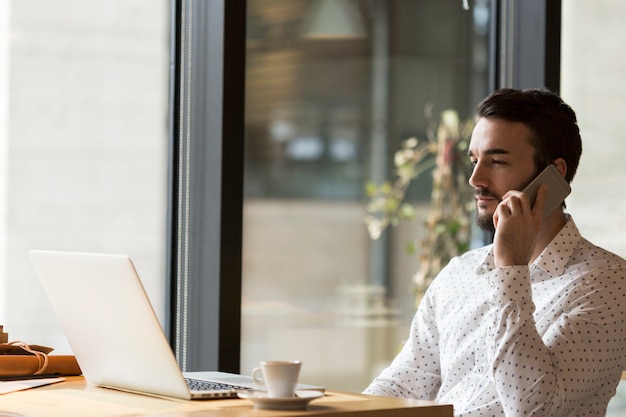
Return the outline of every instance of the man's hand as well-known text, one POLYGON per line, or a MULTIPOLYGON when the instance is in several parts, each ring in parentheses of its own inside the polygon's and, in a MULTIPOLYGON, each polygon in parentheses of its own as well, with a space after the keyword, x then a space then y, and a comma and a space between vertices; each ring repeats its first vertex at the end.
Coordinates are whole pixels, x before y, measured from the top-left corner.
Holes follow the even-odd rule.
POLYGON ((496 229, 494 237, 494 251, 495 263, 497 267, 520 265, 527 265, 532 258, 538 236, 541 230, 544 207, 547 191, 547 185, 542 185, 538 190, 535 203, 532 208, 528 196, 520 191, 509 191, 504 195, 493 216, 494 225, 496 229))

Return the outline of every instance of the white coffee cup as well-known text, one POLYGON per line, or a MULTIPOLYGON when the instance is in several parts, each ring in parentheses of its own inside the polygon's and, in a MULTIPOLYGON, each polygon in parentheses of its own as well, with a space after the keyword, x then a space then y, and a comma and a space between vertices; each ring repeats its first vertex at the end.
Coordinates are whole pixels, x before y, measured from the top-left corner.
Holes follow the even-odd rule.
POLYGON ((274 398, 290 398, 294 396, 301 366, 301 361, 294 360, 292 361, 265 361, 261 362, 259 367, 254 368, 252 372, 252 377, 255 383, 266 388, 269 397, 274 398))

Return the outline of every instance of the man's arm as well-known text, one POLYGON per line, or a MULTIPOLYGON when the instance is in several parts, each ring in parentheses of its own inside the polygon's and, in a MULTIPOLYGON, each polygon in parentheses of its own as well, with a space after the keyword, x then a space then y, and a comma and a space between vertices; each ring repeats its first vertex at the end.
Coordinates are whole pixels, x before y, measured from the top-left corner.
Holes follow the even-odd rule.
POLYGON ((597 396, 599 391, 610 392, 600 387, 610 385, 614 387, 619 378, 625 352, 626 335, 620 320, 624 310, 622 303, 624 292, 620 285, 611 288, 610 283, 624 281, 624 271, 620 268, 590 268, 588 272, 577 277, 573 285, 560 288, 567 293, 567 304, 556 321, 550 324, 541 337, 533 317, 534 308, 528 266, 516 266, 495 269, 489 276, 492 292, 490 296, 492 326, 489 330, 489 352, 495 386, 506 415, 560 416, 577 409, 583 404, 594 402, 608 402, 608 398, 597 396))

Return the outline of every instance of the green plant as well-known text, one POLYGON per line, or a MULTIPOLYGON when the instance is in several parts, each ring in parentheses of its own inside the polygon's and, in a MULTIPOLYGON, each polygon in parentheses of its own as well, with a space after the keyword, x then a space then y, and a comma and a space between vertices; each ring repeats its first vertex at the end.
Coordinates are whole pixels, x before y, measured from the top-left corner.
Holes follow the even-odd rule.
POLYGON ((404 141, 394 157, 394 181, 387 181, 382 184, 368 183, 366 187, 366 193, 369 199, 366 209, 367 214, 365 220, 369 234, 372 239, 378 239, 389 226, 396 227, 403 221, 413 221, 416 217, 416 207, 405 199, 409 184, 419 176, 429 172, 432 176, 432 190, 429 210, 426 220, 426 235, 418 242, 409 242, 406 249, 410 253, 418 253, 418 266, 413 281, 418 301, 436 275, 452 258, 468 250, 470 245, 470 218, 474 207, 473 192, 467 182, 471 171, 467 150, 473 126, 473 120, 460 121, 457 111, 447 110, 442 112, 439 120, 428 130, 426 140, 411 138, 404 141))

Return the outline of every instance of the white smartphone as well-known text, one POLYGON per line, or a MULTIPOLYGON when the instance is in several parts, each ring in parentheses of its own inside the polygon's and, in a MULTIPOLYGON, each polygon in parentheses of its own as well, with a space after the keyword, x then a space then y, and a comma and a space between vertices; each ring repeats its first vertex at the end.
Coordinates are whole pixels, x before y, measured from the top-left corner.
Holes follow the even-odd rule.
POLYGON ((545 184, 548 186, 543 218, 545 219, 551 212, 559 206, 570 193, 571 189, 568 183, 553 164, 550 164, 522 191, 529 196, 532 205, 534 205, 537 193, 537 190, 540 185, 545 184))

